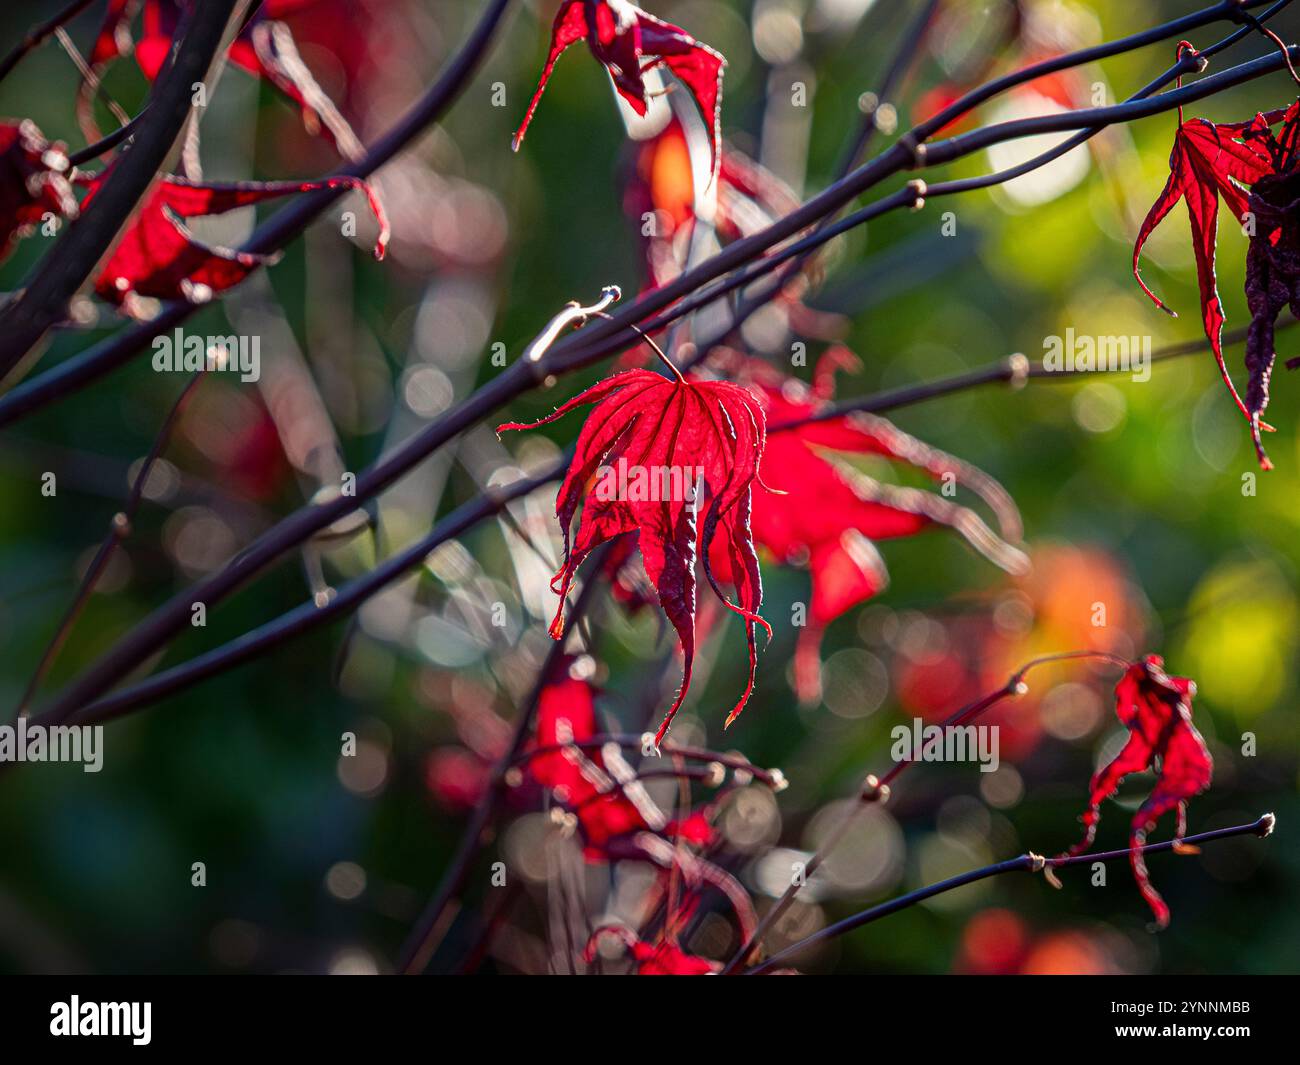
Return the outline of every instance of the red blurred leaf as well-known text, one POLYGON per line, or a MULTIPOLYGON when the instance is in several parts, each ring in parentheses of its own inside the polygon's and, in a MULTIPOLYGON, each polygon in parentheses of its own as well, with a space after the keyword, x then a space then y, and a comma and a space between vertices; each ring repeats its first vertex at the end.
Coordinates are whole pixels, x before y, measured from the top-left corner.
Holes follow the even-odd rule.
POLYGON ((565 562, 551 583, 562 600, 549 632, 556 640, 563 636, 563 601, 579 565, 596 547, 624 533, 638 531, 646 572, 656 588, 661 606, 678 635, 685 658, 682 685, 655 737, 661 743, 689 688, 695 648, 696 590, 695 565, 697 552, 703 555, 705 574, 721 602, 744 619, 749 652, 748 686, 725 722, 729 725, 741 712, 753 688, 756 659, 754 625, 770 628, 758 614, 762 598, 761 579, 750 531, 751 487, 757 479, 764 446, 764 415, 751 392, 729 382, 670 380, 648 370, 632 369, 603 380, 537 422, 501 424, 497 431, 533 428, 555 420, 581 405, 595 404, 578 437, 575 456, 557 496, 556 509, 565 537, 565 562), (712 571, 709 551, 716 545, 729 561, 740 602, 732 604, 719 588, 712 571), (569 529, 581 505, 582 512, 576 537, 571 543, 569 529), (696 524, 699 506, 705 507, 703 527, 696 524))
MULTIPOLYGON (((390 234, 383 210, 369 186, 358 178, 344 177, 302 182, 245 182, 225 184, 201 184, 166 175, 152 187, 127 230, 123 234, 96 282, 96 292, 105 299, 130 308, 132 294, 167 300, 186 299, 196 303, 239 283, 258 266, 274 263, 278 256, 254 254, 220 246, 208 246, 196 238, 185 223, 187 219, 220 213, 287 195, 325 189, 351 188, 364 190, 380 227, 374 255, 382 260, 390 234)), ((89 181, 90 191, 81 206, 88 210, 109 169, 89 181)))
MULTIPOLYGON (((946 498, 947 490, 960 484, 977 493, 997 516, 1004 537, 1018 541, 1022 530, 1015 504, 999 483, 977 468, 919 441, 882 418, 861 413, 822 421, 809 421, 833 395, 835 369, 858 367, 857 358, 843 346, 830 349, 818 363, 811 388, 756 359, 743 359, 735 369, 758 392, 770 427, 800 422, 797 428, 768 434, 764 464, 765 479, 788 494, 759 493, 754 502, 752 527, 755 541, 782 564, 806 566, 812 575, 812 597, 808 616, 799 636, 794 666, 796 691, 802 702, 816 702, 820 697, 820 642, 827 624, 877 593, 888 583, 887 571, 872 541, 910 536, 936 523, 959 531, 972 546, 1001 567, 1019 573, 1027 567, 1024 556, 991 531, 974 512, 946 498), (946 486, 944 495, 882 483, 849 466, 841 457, 873 454, 914 468, 946 486)), ((731 570, 715 550, 714 571, 729 578, 731 570)))
POLYGON ((597 734, 593 690, 587 682, 566 676, 547 685, 538 702, 535 750, 542 750, 529 758, 530 773, 539 783, 551 789, 555 799, 575 815, 590 859, 604 860, 609 840, 640 830, 662 831, 666 818, 638 783, 625 789, 612 774, 603 751, 582 746, 597 734))
POLYGON ((650 68, 663 64, 681 81, 696 103, 709 130, 714 173, 720 160, 721 97, 724 56, 679 28, 650 15, 627 0, 563 0, 554 21, 549 51, 535 92, 513 140, 513 149, 518 150, 558 59, 570 45, 585 39, 594 57, 608 70, 616 89, 638 115, 646 114, 649 99, 643 76, 650 68))
POLYGON ((62 145, 47 142, 36 125, 28 119, 15 123, 0 123, 0 260, 7 256, 15 239, 24 230, 40 223, 46 214, 75 219, 78 213, 78 204, 67 175, 69 164, 62 145))
MULTIPOLYGON (((317 0, 265 0, 229 48, 230 61, 253 75, 266 79, 301 108, 304 124, 313 134, 323 127, 342 155, 350 159, 359 158, 364 150, 352 129, 303 62, 288 26, 280 19, 321 2, 317 0)), ((110 0, 90 60, 97 67, 134 51, 140 69, 150 81, 155 80, 167 60, 177 29, 192 0, 144 0, 143 34, 138 41, 132 42, 131 25, 142 0, 110 0)))
POLYGON ((654 944, 643 942, 628 928, 608 925, 597 928, 592 934, 584 952, 584 959, 589 963, 595 960, 600 938, 607 936, 614 936, 622 941, 631 953, 636 965, 637 975, 656 976, 686 976, 714 974, 722 969, 721 963, 687 953, 674 942, 665 938, 654 944))
POLYGON ((634 838, 627 847, 612 848, 641 832, 650 832, 673 842, 704 846, 714 841, 714 831, 703 811, 694 811, 681 820, 669 820, 639 780, 617 744, 593 747, 593 739, 598 733, 593 688, 589 683, 567 674, 546 686, 538 702, 535 742, 530 746, 529 769, 534 780, 550 789, 554 799, 572 813, 582 834, 588 860, 606 861, 625 856, 655 859, 634 838))
POLYGON ((1169 922, 1169 909, 1150 882, 1142 853, 1148 835, 1165 812, 1177 810, 1176 842, 1186 834, 1186 801, 1210 787, 1213 767, 1210 753, 1192 721, 1191 701, 1197 688, 1190 679, 1166 675, 1161 656, 1150 655, 1131 665, 1116 686, 1116 715, 1130 731, 1129 740, 1117 756, 1091 778, 1088 808, 1081 817, 1086 836, 1067 851, 1070 856, 1086 853, 1094 840, 1102 802, 1114 793, 1126 775, 1150 769, 1156 773, 1156 784, 1131 821, 1130 860, 1140 891, 1152 910, 1157 926, 1164 928, 1169 922))
POLYGON ((89 63, 95 67, 130 54, 134 44, 131 32, 131 25, 144 0, 108 0, 104 17, 89 56, 89 63))

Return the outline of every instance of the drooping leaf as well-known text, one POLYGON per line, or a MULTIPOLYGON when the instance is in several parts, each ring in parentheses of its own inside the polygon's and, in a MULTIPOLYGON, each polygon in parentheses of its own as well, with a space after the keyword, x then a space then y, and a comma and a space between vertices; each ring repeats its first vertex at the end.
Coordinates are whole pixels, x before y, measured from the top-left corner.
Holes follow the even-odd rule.
MULTIPOLYGON (((133 295, 200 302, 239 283, 257 267, 275 262, 278 256, 256 254, 202 243, 185 224, 188 219, 217 214, 279 197, 316 190, 346 188, 364 190, 380 227, 374 255, 382 260, 390 234, 381 205, 365 181, 343 177, 303 182, 246 182, 223 184, 194 183, 176 176, 165 176, 150 189, 128 229, 124 232, 96 281, 96 294, 129 310, 133 295)), ((90 192, 82 203, 82 210, 92 210, 94 197, 112 168, 89 180, 90 192)))
POLYGON ((15 239, 28 229, 40 223, 47 214, 68 219, 77 217, 79 207, 68 176, 69 164, 63 146, 46 141, 36 124, 26 119, 17 122, 0 122, 0 261, 7 256, 15 239))
POLYGON ((1191 702, 1197 688, 1191 680, 1166 674, 1161 656, 1150 655, 1130 666, 1116 686, 1116 711, 1120 721, 1131 731, 1127 743, 1115 758, 1093 776, 1089 788, 1089 805, 1080 819, 1085 827, 1085 837, 1066 852, 1073 857, 1091 848, 1101 816, 1100 806, 1129 774, 1152 769, 1157 775, 1156 784, 1131 821, 1130 862, 1141 893, 1151 909, 1158 927, 1166 927, 1170 910, 1149 880, 1142 849, 1161 816, 1176 809, 1175 841, 1181 840, 1186 832, 1186 801, 1210 787, 1213 768, 1211 756, 1192 720, 1191 702))
POLYGON ((1221 196, 1234 220, 1245 223, 1249 204, 1243 185, 1252 184, 1274 172, 1273 160, 1259 138, 1243 136, 1257 123, 1215 124, 1200 118, 1180 123, 1170 158, 1170 177, 1140 227, 1133 254, 1133 272, 1143 290, 1162 310, 1174 314, 1140 277, 1139 258, 1147 238, 1180 200, 1186 201, 1198 278, 1203 325, 1222 377, 1239 409, 1250 423, 1261 466, 1269 468, 1259 431, 1271 428, 1259 420, 1262 404, 1243 403, 1226 366, 1221 344, 1225 316, 1217 289, 1215 255, 1219 201, 1221 196))
POLYGON ((551 584, 562 600, 549 632, 558 640, 563 634, 564 599, 580 564, 596 547, 622 534, 637 531, 645 568, 681 644, 684 658, 682 685, 655 737, 661 742, 689 689, 696 642, 696 555, 703 555, 705 574, 719 599, 744 620, 749 653, 748 686, 726 719, 729 725, 741 712, 753 687, 756 658, 754 626, 771 629, 758 614, 762 597, 761 579, 750 531, 751 487, 757 479, 764 446, 764 415, 752 392, 729 382, 670 380, 648 370, 632 369, 603 380, 535 423, 504 423, 497 431, 533 428, 554 421, 578 407, 595 404, 578 437, 575 456, 557 496, 556 509, 565 538, 565 560, 551 584), (711 570, 710 551, 716 541, 740 575, 738 604, 730 601, 720 590, 711 570), (570 539, 570 526, 582 508, 576 538, 570 539))
POLYGON ((560 55, 571 45, 584 39, 595 58, 606 68, 619 94, 638 115, 645 115, 649 105, 644 72, 662 64, 680 81, 695 101, 708 128, 715 173, 720 157, 722 79, 725 57, 676 26, 660 20, 626 0, 564 0, 554 20, 549 50, 537 87, 512 143, 517 152, 560 55))

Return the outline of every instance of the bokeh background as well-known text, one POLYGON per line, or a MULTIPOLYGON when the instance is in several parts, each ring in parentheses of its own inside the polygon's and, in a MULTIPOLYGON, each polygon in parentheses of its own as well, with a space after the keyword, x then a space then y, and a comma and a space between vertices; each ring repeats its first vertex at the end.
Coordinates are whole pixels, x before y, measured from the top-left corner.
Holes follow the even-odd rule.
MULTIPOLYGON (((1199 857, 1155 857, 1151 873, 1173 909, 1173 926, 1157 936, 1123 863, 1096 889, 1076 870, 1058 893, 1034 877, 987 880, 838 940, 802 966, 830 972, 1279 972, 1297 968, 1297 678, 1300 386, 1279 365, 1271 408, 1273 470, 1244 496, 1242 476, 1256 470, 1248 437, 1207 352, 1158 365, 1146 384, 1122 376, 989 387, 899 410, 896 424, 996 475, 1022 508, 1034 572, 1009 578, 944 531, 880 544, 892 583, 873 603, 835 622, 824 637, 823 702, 799 708, 790 688, 791 605, 808 597, 807 572, 765 562, 766 614, 777 622, 749 709, 724 738, 720 721, 744 678, 739 628, 714 632, 674 737, 741 751, 791 779, 779 797, 748 788, 732 800, 729 862, 763 908, 868 771, 885 766, 892 725, 949 712, 1035 654, 1088 647, 1164 654, 1171 671, 1197 679, 1196 721, 1216 756, 1215 787, 1191 804, 1191 832, 1279 814, 1275 837, 1215 843, 1199 857)), ((385 971, 455 845, 492 749, 547 648, 545 574, 509 525, 491 521, 445 549, 344 627, 333 626, 107 727, 104 771, 30 765, 0 774, 0 969, 8 971, 385 971), (488 601, 508 604, 504 629, 485 621, 488 601), (359 736, 358 757, 339 758, 343 732, 359 736), (207 887, 190 885, 194 861, 207 864, 207 887)), ((220 563, 343 470, 357 470, 491 376, 494 343, 515 355, 565 301, 642 284, 637 237, 622 208, 629 144, 605 75, 580 46, 562 59, 521 153, 508 148, 541 63, 553 2, 514 4, 498 43, 455 109, 378 177, 395 229, 390 262, 370 261, 364 205, 354 243, 328 217, 289 248, 281 263, 191 320, 191 332, 263 336, 262 382, 203 381, 150 485, 140 516, 44 688, 62 685, 163 599, 220 563)), ((944 376, 1019 352, 1038 358, 1050 334, 1151 336, 1155 347, 1200 337, 1194 266, 1182 207, 1149 242, 1145 276, 1183 317, 1160 315, 1130 276, 1133 234, 1164 181, 1176 117, 1167 113, 1116 131, 1024 182, 885 217, 828 248, 811 306, 840 315, 864 369, 839 381, 842 397, 944 376)), ((1074 665, 1034 673, 1031 693, 1003 715, 1002 770, 920 766, 846 844, 771 940, 785 943, 871 902, 1028 849, 1051 854, 1073 841, 1090 771, 1122 741, 1109 692, 1115 671, 1074 665)), ((0 434, 0 705, 12 709, 183 379, 151 372, 147 356, 0 434), (59 476, 55 499, 38 491, 45 470, 59 476)), ((806 196, 825 186, 915 4, 866 0, 698 0, 649 6, 726 54, 724 136, 806 196), (810 107, 789 107, 791 82, 808 85, 810 107)), ((374 139, 431 82, 484 6, 464 0, 323 0, 290 19, 305 60, 365 140, 374 139)), ((950 0, 894 100, 902 129, 961 80, 1132 31, 1194 9, 1188 2, 1026 2, 1020 35, 1006 34, 1007 2, 950 0)), ((305 178, 329 171, 339 158, 271 88, 228 69, 202 126, 208 178, 305 178)), ((484 426, 424 463, 381 499, 382 551, 393 551, 510 466, 544 463, 577 433, 576 421, 502 443, 484 426)), ((679 674, 654 617, 599 604, 601 709, 610 719, 639 730, 647 690, 670 692, 679 674)), ((523 888, 486 970, 546 966, 546 815, 510 807, 501 845, 523 888)), ((209 649, 309 598, 320 582, 313 560, 288 559, 159 654, 154 669, 209 649)), ((1125 97, 1173 61, 1172 41, 1119 57, 982 109, 981 122, 1125 97)), ((0 83, 0 115, 32 118, 48 136, 79 147, 73 64, 52 42, 0 83)), ((1194 109, 1214 121, 1241 120, 1296 98, 1284 73, 1239 88, 1194 109)), ((84 300, 40 360, 45 369, 122 327, 112 309, 84 300)), ((1230 328, 1244 324, 1244 238, 1229 224, 1219 236, 1219 277, 1230 328)), ((323 551, 322 578, 335 585, 373 564, 375 543, 364 534, 323 551)), ((1104 812, 1098 846, 1118 847, 1150 778, 1131 780, 1104 812)), ((487 874, 477 877, 437 957, 450 965, 471 942, 487 874)), ((795 338, 781 315, 761 315, 744 332, 746 348, 785 359, 795 338)), ((513 513, 554 556, 558 546, 548 489, 513 513)), ((133 114, 148 86, 127 59, 106 71, 104 88, 133 114)), ((513 417, 536 417, 605 371, 601 366, 514 405, 513 417)), ((7 4, 0 19, 3 50, 58 4, 7 4)), ((37 234, 0 267, 0 289, 11 291, 52 242, 37 234)), ((250 212, 196 227, 211 239, 238 240, 255 221, 250 212)), ((705 921, 694 948, 721 958, 729 933, 705 921)), ((972 176, 1016 160, 982 152, 951 169, 972 176)), ((1251 38, 1213 62, 1216 71, 1271 47, 1251 38)), ((100 16, 95 7, 68 28, 84 51, 100 16)), ((605 867, 579 867, 595 900, 609 885, 605 867)), ((1282 359, 1300 349, 1298 330, 1278 335, 1282 359)), ((1273 25, 1289 41, 1300 19, 1287 11, 1273 25)), ((1201 47, 1230 32, 1221 25, 1194 34, 1201 47)))

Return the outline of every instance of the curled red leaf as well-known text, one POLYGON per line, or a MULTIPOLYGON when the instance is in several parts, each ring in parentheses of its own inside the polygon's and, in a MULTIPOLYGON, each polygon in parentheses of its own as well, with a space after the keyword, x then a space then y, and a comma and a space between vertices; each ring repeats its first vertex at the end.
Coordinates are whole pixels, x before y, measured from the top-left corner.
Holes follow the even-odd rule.
POLYGON ((1269 387, 1275 361, 1274 329, 1277 315, 1289 304, 1294 314, 1300 315, 1300 102, 1287 109, 1279 134, 1273 133, 1268 116, 1260 114, 1244 136, 1248 142, 1261 148, 1272 161, 1273 171, 1256 181, 1246 199, 1254 221, 1246 262, 1245 293, 1252 318, 1245 345, 1245 362, 1249 376, 1245 402, 1261 463, 1266 469, 1270 464, 1260 445, 1261 416, 1269 401, 1269 387))
MULTIPOLYGON (((257 254, 202 243, 185 224, 188 219, 217 214, 287 195, 325 189, 350 188, 364 190, 380 228, 374 251, 376 259, 383 259, 390 234, 382 207, 367 183, 358 178, 342 177, 302 182, 244 182, 224 184, 195 183, 176 176, 164 176, 151 188, 128 229, 124 232, 96 281, 95 290, 104 299, 129 308, 134 295, 170 300, 200 302, 239 283, 257 267, 275 262, 278 256, 257 254)), ((94 197, 110 170, 89 181, 90 189, 81 209, 91 209, 94 197)))
POLYGON ((1139 889, 1150 907, 1158 927, 1168 926, 1169 909, 1150 881, 1142 852, 1149 834, 1166 812, 1177 811, 1176 842, 1186 835, 1186 801, 1210 787, 1213 768, 1210 752, 1192 721, 1191 702, 1197 688, 1191 680, 1166 674, 1161 656, 1149 655, 1130 666, 1116 686, 1116 713, 1131 733, 1125 746, 1114 759, 1094 775, 1089 785, 1089 805, 1080 819, 1085 827, 1085 837, 1066 852, 1072 856, 1087 852, 1093 843, 1100 818, 1100 806, 1129 774, 1150 769, 1157 774, 1156 784, 1131 821, 1130 861, 1139 889))
POLYGON ((571 45, 584 39, 595 58, 607 69, 618 93, 638 115, 646 115, 649 98, 643 75, 654 66, 664 65, 687 88, 708 126, 715 173, 720 157, 722 79, 726 61, 720 53, 700 42, 679 27, 660 20, 626 0, 564 0, 554 20, 549 50, 537 87, 512 143, 517 152, 560 55, 571 45))
MULTIPOLYGON (((1175 313, 1152 292, 1140 276, 1139 257, 1147 238, 1180 200, 1186 201, 1197 270, 1203 325, 1225 385, 1248 422, 1261 468, 1272 468, 1262 444, 1261 432, 1272 428, 1260 419, 1268 397, 1268 379, 1272 364, 1272 321, 1281 305, 1278 294, 1285 283, 1273 285, 1286 274, 1267 262, 1267 254, 1255 253, 1253 269, 1248 261, 1247 295, 1254 319, 1251 332, 1256 342, 1246 351, 1250 382, 1246 401, 1242 400, 1226 366, 1221 341, 1225 317, 1217 287, 1215 255, 1220 196, 1234 218, 1249 230, 1258 226, 1257 212, 1270 206, 1282 210, 1286 205, 1266 201, 1270 194, 1250 196, 1245 186, 1262 183, 1265 190, 1278 188, 1268 180, 1278 174, 1285 155, 1269 127, 1285 117, 1279 110, 1246 123, 1216 124, 1199 118, 1180 123, 1171 154, 1169 179, 1141 225, 1133 252, 1133 272, 1144 292, 1166 313, 1175 313), (1268 316, 1269 328, 1261 325, 1268 316), (1267 308, 1276 307, 1269 318, 1267 308)), ((1286 112, 1282 140, 1294 139, 1295 107, 1286 112)))

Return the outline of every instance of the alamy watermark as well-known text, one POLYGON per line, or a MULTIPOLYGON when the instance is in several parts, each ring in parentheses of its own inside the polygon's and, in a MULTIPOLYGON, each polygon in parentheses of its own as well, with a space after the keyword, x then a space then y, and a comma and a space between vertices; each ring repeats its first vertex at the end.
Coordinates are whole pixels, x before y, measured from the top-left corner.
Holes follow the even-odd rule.
POLYGON ((1071 326, 1066 329, 1064 336, 1051 335, 1044 337, 1044 354, 1042 365, 1045 371, 1055 373, 1120 372, 1130 373, 1134 382, 1144 383, 1151 378, 1152 336, 1108 336, 1077 335, 1071 326))
POLYGON ((78 995, 72 995, 69 1001, 55 1001, 50 1008, 51 1018, 49 1028, 51 1036, 96 1036, 129 1037, 134 1045, 148 1045, 151 1041, 151 1003, 82 1001, 78 995))
POLYGON ((998 725, 977 725, 956 726, 926 725, 921 718, 915 718, 911 725, 899 725, 891 729, 891 756, 897 762, 978 762, 981 772, 990 773, 996 771, 1000 766, 998 725))
POLYGON ((100 772, 103 760, 102 725, 86 726, 65 725, 45 726, 29 723, 27 718, 20 716, 15 723, 0 726, 0 762, 81 762, 86 773, 100 772))
POLYGON ((165 334, 155 337, 152 343, 153 352, 152 365, 155 372, 168 372, 229 371, 238 374, 241 381, 249 383, 260 380, 260 336, 254 335, 203 336, 196 334, 186 334, 178 326, 170 336, 165 334))
POLYGON ((704 486, 704 470, 702 466, 647 466, 630 464, 621 456, 615 466, 603 465, 597 470, 594 494, 599 501, 658 502, 686 502, 696 509, 704 486))

